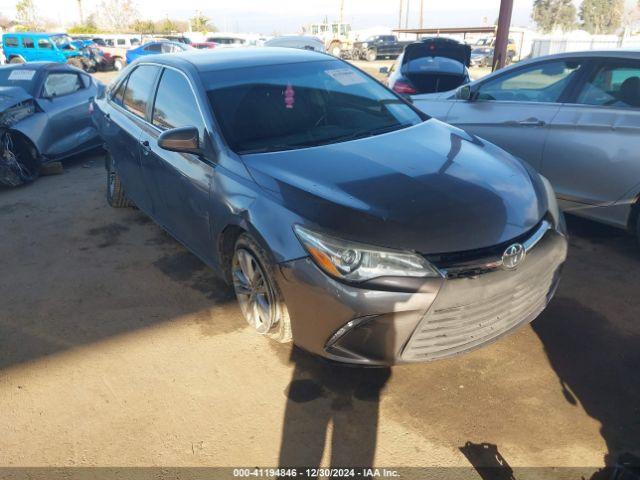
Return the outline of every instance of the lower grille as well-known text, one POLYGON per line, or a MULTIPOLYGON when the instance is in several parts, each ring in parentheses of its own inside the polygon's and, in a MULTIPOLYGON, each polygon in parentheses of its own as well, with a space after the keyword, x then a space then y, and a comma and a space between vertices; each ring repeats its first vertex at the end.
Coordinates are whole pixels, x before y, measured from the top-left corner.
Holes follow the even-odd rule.
POLYGON ((501 336, 520 325, 532 321, 546 306, 557 282, 556 273, 566 254, 566 250, 556 254, 543 252, 544 246, 533 249, 532 253, 539 253, 527 257, 523 265, 514 271, 499 270, 472 278, 461 278, 445 281, 432 306, 422 319, 403 350, 402 357, 403 361, 422 361, 448 357, 476 348, 501 336))

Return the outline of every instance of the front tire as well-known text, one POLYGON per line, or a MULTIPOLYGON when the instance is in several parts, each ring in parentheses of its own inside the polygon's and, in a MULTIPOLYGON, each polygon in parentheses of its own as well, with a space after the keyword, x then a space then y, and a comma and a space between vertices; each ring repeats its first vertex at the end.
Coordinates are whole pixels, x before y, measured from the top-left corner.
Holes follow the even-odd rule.
POLYGON ((243 315, 248 324, 253 327, 255 331, 282 343, 291 341, 292 337, 290 318, 284 299, 276 282, 274 272, 275 268, 264 249, 249 235, 244 233, 237 239, 232 260, 231 271, 233 286, 243 315))
POLYGON ((377 52, 374 50, 368 50, 366 54, 366 60, 369 62, 373 62, 377 60, 377 52))
POLYGON ((9 61, 10 64, 21 64, 25 63, 23 59, 19 57, 12 57, 9 61))
POLYGON ((113 166, 113 162, 109 158, 107 172, 107 200, 109 205, 114 208, 121 208, 134 206, 133 202, 126 197, 124 189, 118 174, 113 166))
POLYGON ((113 67, 115 71, 119 71, 123 69, 124 67, 124 62, 121 58, 117 58, 114 60, 113 67))

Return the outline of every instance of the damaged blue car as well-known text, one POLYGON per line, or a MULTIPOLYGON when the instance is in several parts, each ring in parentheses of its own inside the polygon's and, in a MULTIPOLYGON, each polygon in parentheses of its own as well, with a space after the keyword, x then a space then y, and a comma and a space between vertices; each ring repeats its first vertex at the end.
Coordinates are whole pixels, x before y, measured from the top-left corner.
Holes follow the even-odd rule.
POLYGON ((55 161, 101 146, 101 141, 91 120, 91 103, 98 90, 98 83, 91 76, 72 66, 56 63, 34 63, 0 67, 0 185, 17 186, 33 181, 39 174, 41 165, 46 162, 55 161))

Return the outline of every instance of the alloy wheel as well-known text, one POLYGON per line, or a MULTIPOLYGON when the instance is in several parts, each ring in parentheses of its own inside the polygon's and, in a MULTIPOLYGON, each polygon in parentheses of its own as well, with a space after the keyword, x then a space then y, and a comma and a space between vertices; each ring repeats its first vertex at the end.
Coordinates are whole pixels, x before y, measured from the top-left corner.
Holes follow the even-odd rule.
POLYGON ((247 322, 260 334, 267 334, 277 322, 277 311, 273 288, 259 263, 251 252, 240 247, 235 252, 232 265, 233 285, 241 310, 247 322))

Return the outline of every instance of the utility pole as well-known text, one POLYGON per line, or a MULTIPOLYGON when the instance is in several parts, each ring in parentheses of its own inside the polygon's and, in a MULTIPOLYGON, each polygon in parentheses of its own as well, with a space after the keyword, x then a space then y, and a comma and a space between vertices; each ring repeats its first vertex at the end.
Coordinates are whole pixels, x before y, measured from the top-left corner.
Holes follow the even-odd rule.
POLYGON ((339 22, 341 26, 344 22, 344 0, 341 0, 340 3, 340 9, 339 22))
POLYGON ((508 40, 511 21, 513 6, 513 0, 501 0, 496 37, 494 47, 493 70, 496 70, 504 67, 506 63, 507 55, 508 40))
POLYGON ((420 0, 420 15, 419 28, 422 29, 424 28, 424 18, 423 14, 424 10, 424 0, 420 0))
POLYGON ((82 0, 77 0, 78 7, 79 13, 80 25, 84 24, 84 17, 82 4, 82 0))
POLYGON ((410 5, 410 0, 406 0, 407 2, 406 9, 405 28, 406 29, 410 28, 409 27, 409 23, 410 5))
POLYGON ((401 29, 402 27, 402 22, 403 4, 404 0, 399 0, 399 12, 398 25, 398 29, 401 29))

